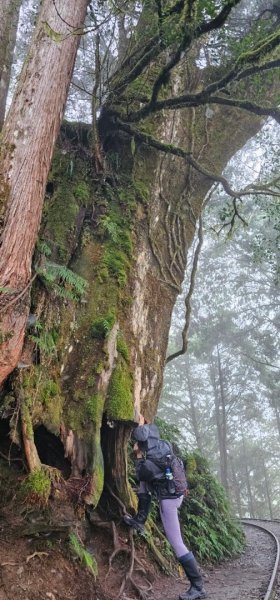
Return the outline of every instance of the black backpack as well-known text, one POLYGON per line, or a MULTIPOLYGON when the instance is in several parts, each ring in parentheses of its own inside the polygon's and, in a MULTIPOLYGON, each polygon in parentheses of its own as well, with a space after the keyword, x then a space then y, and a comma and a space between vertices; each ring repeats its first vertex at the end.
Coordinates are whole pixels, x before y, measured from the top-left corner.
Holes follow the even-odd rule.
POLYGON ((140 462, 137 471, 137 475, 139 479, 148 483, 166 483, 167 485, 169 495, 174 495, 179 496, 185 494, 188 487, 183 461, 177 456, 173 452, 172 446, 169 442, 159 439, 155 445, 146 452, 145 460, 140 462))

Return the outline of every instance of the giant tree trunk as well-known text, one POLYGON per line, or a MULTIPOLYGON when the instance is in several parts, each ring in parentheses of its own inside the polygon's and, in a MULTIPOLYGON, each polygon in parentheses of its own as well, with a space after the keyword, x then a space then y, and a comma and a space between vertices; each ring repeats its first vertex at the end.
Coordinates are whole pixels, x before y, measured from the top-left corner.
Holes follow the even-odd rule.
POLYGON ((1 141, 0 194, 0 213, 4 219, 2 228, 0 269, 1 307, 0 385, 16 366, 21 354, 29 308, 29 299, 32 257, 40 225, 45 188, 54 146, 61 121, 79 40, 77 28, 82 27, 86 12, 87 0, 72 0, 66 4, 61 0, 55 4, 50 0, 44 0, 32 42, 10 110, 3 128, 1 141))
MULTIPOLYGON (((38 336, 37 361, 24 375, 24 393, 36 399, 29 408, 34 428, 41 424, 62 438, 66 454, 71 464, 71 477, 79 478, 84 501, 97 506, 105 479, 126 502, 131 502, 127 479, 126 446, 132 425, 141 411, 148 420, 155 416, 161 389, 171 314, 184 274, 187 252, 192 242, 205 194, 212 184, 206 177, 191 172, 182 159, 162 155, 142 145, 133 149, 129 140, 117 131, 104 110, 100 123, 100 135, 105 157, 106 171, 101 178, 93 174, 88 142, 90 127, 65 124, 54 160, 47 191, 45 210, 40 236, 53 254, 48 260, 68 266, 88 281, 88 291, 81 303, 58 298, 51 286, 45 287, 38 281, 33 297, 33 311, 39 321, 45 323, 45 331, 56 339, 56 351, 51 357, 47 355, 38 336), (44 407, 39 399, 44 396, 44 407)), ((157 118, 154 124, 161 138, 169 142, 192 144, 193 111, 157 118)), ((221 141, 209 143, 211 154, 217 153, 217 166, 221 169, 235 149, 249 136, 244 119, 237 137, 235 120, 231 124, 236 136, 224 136, 222 153, 221 141)), ((204 136, 195 143, 204 151, 204 136)), ((217 120, 223 130, 222 114, 218 113, 217 120)), ((198 115, 196 120, 204 122, 204 114, 198 115)))
MULTIPOLYGON (((187 255, 195 234, 196 222, 201 212, 204 198, 212 183, 208 177, 191 169, 184 159, 162 154, 142 144, 131 144, 131 140, 118 130, 105 105, 99 123, 99 132, 104 154, 104 172, 101 176, 93 172, 93 163, 89 148, 89 127, 65 124, 51 170, 40 236, 45 250, 36 253, 35 260, 40 261, 46 274, 49 262, 59 264, 62 270, 68 267, 88 281, 88 292, 79 303, 70 298, 69 287, 64 288, 60 281, 54 287, 41 275, 35 283, 32 299, 32 312, 43 327, 40 333, 26 338, 25 353, 31 366, 23 372, 22 420, 31 422, 36 433, 41 425, 62 439, 66 455, 71 464, 71 479, 80 480, 79 497, 96 507, 103 489, 104 478, 126 502, 130 501, 126 464, 126 446, 132 424, 142 412, 148 420, 155 416, 162 383, 171 313, 183 279, 187 255)), ((143 125, 168 144, 178 144, 191 151, 207 167, 221 173, 229 159, 259 127, 259 120, 242 114, 238 117, 219 107, 213 110, 209 119, 204 108, 176 111, 151 118, 143 125)), ((7 286, 21 285, 23 291, 30 279, 30 263, 24 263, 20 283, 10 275, 2 282, 7 286)), ((20 303, 17 316, 21 331, 16 340, 15 357, 23 337, 27 310, 20 303)), ((174 86, 182 88, 185 74, 182 70, 173 81, 174 86)), ((186 69, 195 86, 199 86, 199 70, 192 79, 186 69)), ((4 332, 4 348, 11 349, 10 341, 4 332)), ((9 372, 8 361, 3 361, 3 377, 9 372)), ((43 449, 39 457, 42 462, 47 462, 43 449)), ((72 292, 75 285, 75 275, 72 279, 72 292)))

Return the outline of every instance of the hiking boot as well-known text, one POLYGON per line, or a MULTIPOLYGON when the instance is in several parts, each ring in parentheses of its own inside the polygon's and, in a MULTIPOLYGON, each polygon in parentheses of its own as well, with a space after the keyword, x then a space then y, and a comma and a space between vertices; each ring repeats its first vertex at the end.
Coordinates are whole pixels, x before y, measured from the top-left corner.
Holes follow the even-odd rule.
POLYGON ((138 520, 138 516, 137 514, 134 518, 129 515, 124 515, 123 519, 124 523, 130 527, 131 527, 140 533, 143 533, 144 531, 144 523, 140 523, 142 522, 138 520))
POLYGON ((183 567, 186 574, 191 584, 190 588, 185 592, 182 593, 179 597, 180 600, 196 600, 206 598, 206 592, 203 586, 203 581, 200 573, 195 559, 191 551, 187 553, 187 554, 179 558, 179 561, 183 567))
POLYGON ((206 598, 206 593, 203 587, 199 589, 191 584, 191 587, 187 591, 180 594, 179 599, 182 600, 196 600, 206 598))
POLYGON ((151 503, 151 494, 138 494, 138 511, 136 516, 132 517, 129 515, 125 515, 123 518, 124 523, 130 527, 134 528, 137 532, 144 533, 144 525, 146 521, 148 516, 151 503))

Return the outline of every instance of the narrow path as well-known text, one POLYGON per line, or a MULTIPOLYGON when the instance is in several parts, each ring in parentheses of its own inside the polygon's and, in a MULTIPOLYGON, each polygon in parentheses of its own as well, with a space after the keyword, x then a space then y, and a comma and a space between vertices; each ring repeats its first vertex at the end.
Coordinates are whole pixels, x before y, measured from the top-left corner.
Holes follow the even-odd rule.
MULTIPOLYGON (((207 590, 209 600, 262 600, 266 592, 274 562, 275 550, 273 540, 264 532, 246 526, 245 531, 247 543, 244 553, 240 556, 217 566, 203 570, 205 577, 205 586, 207 590)), ((154 587, 154 600, 176 600, 181 592, 187 587, 184 581, 172 578, 162 577, 161 581, 156 583, 154 587)))

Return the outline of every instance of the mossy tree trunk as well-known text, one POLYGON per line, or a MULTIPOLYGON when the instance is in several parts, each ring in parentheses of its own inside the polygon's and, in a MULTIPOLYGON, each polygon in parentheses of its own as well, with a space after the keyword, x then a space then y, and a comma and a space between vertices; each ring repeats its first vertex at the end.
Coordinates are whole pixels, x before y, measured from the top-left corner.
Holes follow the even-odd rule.
MULTIPOLYGON (((26 344, 24 352, 25 362, 35 356, 35 364, 24 372, 23 389, 34 429, 41 424, 62 439, 73 477, 79 478, 84 501, 96 507, 104 486, 104 479, 127 504, 131 499, 127 478, 126 447, 133 422, 137 421, 140 411, 148 420, 155 416, 162 383, 171 313, 184 276, 187 254, 195 234, 196 222, 201 212, 204 196, 213 183, 205 176, 191 171, 184 160, 160 153, 143 145, 133 146, 124 135, 112 130, 110 119, 103 113, 100 130, 106 164, 106 174, 101 178, 94 175, 88 145, 89 127, 64 124, 49 179, 39 245, 47 273, 49 263, 69 267, 88 282, 87 293, 78 303, 66 297, 67 287, 53 288, 43 275, 37 279, 34 290, 32 310, 42 327, 26 344), (45 347, 46 338, 53 341, 50 348, 45 347)), ((207 160, 208 152, 221 172, 230 156, 259 128, 259 121, 240 117, 238 133, 235 119, 219 108, 207 126, 207 150, 205 142, 205 114, 202 108, 195 113, 187 110, 159 119, 151 120, 150 124, 167 143, 181 143, 183 139, 207 160)), ((75 283, 68 285, 68 292, 74 293, 75 283)))
MULTIPOLYGON (((231 157, 260 128, 260 118, 247 112, 225 106, 223 98, 207 107, 205 99, 214 80, 218 90, 228 82, 214 69, 204 70, 197 66, 200 49, 193 40, 222 25, 231 8, 240 1, 235 0, 224 7, 217 19, 207 19, 198 27, 195 14, 180 14, 184 3, 177 3, 170 13, 176 20, 178 12, 178 47, 174 49, 175 39, 170 42, 171 54, 164 51, 169 38, 161 40, 164 30, 153 27, 158 16, 149 4, 139 20, 145 36, 122 64, 122 71, 114 74, 99 121, 99 140, 90 140, 90 127, 64 123, 49 176, 40 233, 34 260, 37 269, 31 297, 31 314, 21 361, 25 367, 14 385, 13 392, 20 408, 23 435, 29 444, 27 459, 31 470, 37 467, 35 434, 41 425, 61 439, 80 500, 97 506, 106 481, 127 504, 131 501, 126 468, 126 447, 132 425, 142 412, 147 419, 154 418, 161 389, 172 309, 182 284, 188 252, 193 240, 205 196, 215 179, 207 172, 212 171, 219 175, 231 157), (189 107, 183 102, 177 110, 162 110, 165 95, 183 99, 187 86, 189 107), (102 148, 103 155, 94 160, 91 147, 102 148), (189 156, 198 159, 203 168, 192 168, 189 156), (138 133, 134 135, 130 124, 140 122, 138 133), (158 146, 145 143, 149 136, 159 141, 158 146), (143 94, 144 112, 139 109, 139 93, 143 94), (181 146, 185 151, 175 155, 170 151, 181 146), (97 174, 92 166, 102 158, 97 174), (204 86, 202 78, 206 81, 206 96, 200 93, 204 86), (87 281, 87 292, 83 295, 83 280, 87 281), (157 148, 165 142, 164 153, 157 148)), ((14 240, 14 234, 7 227, 6 251, 3 255, 3 278, 0 285, 25 290, 26 282, 30 282, 31 256, 40 220, 43 190, 50 157, 48 152, 36 187, 33 182, 28 194, 38 197, 39 212, 31 213, 36 221, 28 250, 16 240, 17 253, 24 251, 24 258, 16 275, 7 274, 6 269, 14 266, 8 255, 8 240, 14 240)), ((17 337, 13 360, 2 358, 2 379, 15 366, 25 332, 29 304, 21 302, 6 320, 2 335, 2 348, 9 350, 15 342, 14 329, 17 337)), ((14 128, 11 139, 7 136, 8 158, 4 157, 4 165, 20 147, 14 139, 14 128)), ((248 64, 265 53, 265 46, 260 46, 255 55, 248 52, 248 64)), ((39 461, 46 462, 46 451, 38 446, 39 461)), ((5 224, 15 222, 15 214, 8 210, 5 224)), ((35 156, 42 161, 43 149, 39 146, 35 156)), ((17 217, 26 225, 26 212, 17 217)), ((3 179, 3 194, 10 184, 3 179)), ((239 73, 234 67, 229 80, 239 73)), ((52 131, 59 125, 56 118, 52 131)), ((270 114, 264 110, 257 114, 270 114)))

